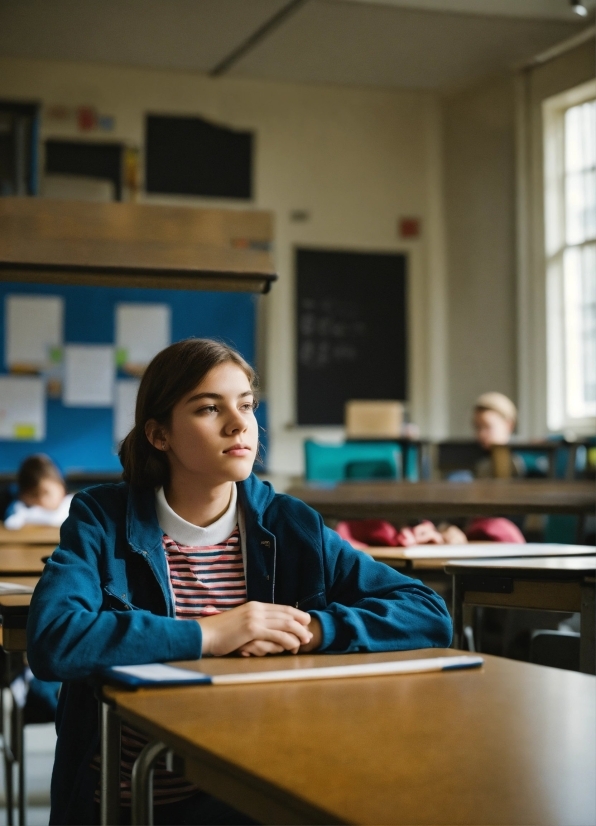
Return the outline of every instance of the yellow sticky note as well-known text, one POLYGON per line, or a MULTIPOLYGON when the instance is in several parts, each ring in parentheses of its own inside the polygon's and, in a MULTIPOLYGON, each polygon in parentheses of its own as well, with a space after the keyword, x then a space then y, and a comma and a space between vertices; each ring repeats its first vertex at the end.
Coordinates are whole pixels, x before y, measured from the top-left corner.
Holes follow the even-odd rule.
POLYGON ((35 439, 36 435, 36 429, 35 425, 23 423, 18 423, 14 425, 13 431, 15 439, 35 439))

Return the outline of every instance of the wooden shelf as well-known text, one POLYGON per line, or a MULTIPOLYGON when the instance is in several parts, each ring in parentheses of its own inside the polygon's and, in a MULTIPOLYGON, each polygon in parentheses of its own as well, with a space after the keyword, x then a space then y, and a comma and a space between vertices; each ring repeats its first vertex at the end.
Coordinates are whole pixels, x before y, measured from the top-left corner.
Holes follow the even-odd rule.
POLYGON ((38 198, 1 198, 0 203, 0 280, 153 288, 267 292, 276 278, 270 253, 273 231, 273 218, 270 212, 251 210, 202 209, 127 203, 98 203, 54 200, 38 198))

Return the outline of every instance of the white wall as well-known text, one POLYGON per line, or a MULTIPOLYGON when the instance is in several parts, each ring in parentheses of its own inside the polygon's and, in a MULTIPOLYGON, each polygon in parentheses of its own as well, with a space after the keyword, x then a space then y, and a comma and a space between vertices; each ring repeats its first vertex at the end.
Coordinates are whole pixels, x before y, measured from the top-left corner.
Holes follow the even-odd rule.
POLYGON ((449 299, 449 415, 450 433, 454 436, 471 436, 471 410, 476 397, 485 391, 500 391, 517 402, 515 184, 515 96, 512 76, 494 78, 443 100, 444 126, 445 192, 449 299))
MULTIPOLYGON (((299 244, 356 250, 405 251, 410 253, 409 279, 411 344, 410 389, 412 417, 426 435, 440 436, 446 433, 447 416, 446 383, 447 376, 440 111, 436 96, 427 92, 366 90, 357 88, 293 85, 233 79, 212 79, 197 74, 45 61, 2 59, 0 63, 0 97, 41 101, 45 106, 60 104, 68 106, 93 105, 103 114, 115 116, 115 131, 105 136, 142 147, 145 112, 198 114, 223 124, 256 131, 256 166, 255 207, 274 210, 276 221, 275 259, 280 279, 262 303, 264 308, 265 354, 264 377, 270 409, 271 466, 277 473, 302 471, 302 439, 314 431, 292 428, 294 409, 293 249, 299 244), (398 217, 408 215, 422 218, 423 238, 407 244, 398 240, 396 228, 398 217), (311 220, 294 224, 288 214, 295 209, 309 210, 311 220)), ((43 138, 79 134, 73 124, 44 120, 43 138)), ((150 197, 145 200, 203 205, 216 202, 203 199, 150 197)))

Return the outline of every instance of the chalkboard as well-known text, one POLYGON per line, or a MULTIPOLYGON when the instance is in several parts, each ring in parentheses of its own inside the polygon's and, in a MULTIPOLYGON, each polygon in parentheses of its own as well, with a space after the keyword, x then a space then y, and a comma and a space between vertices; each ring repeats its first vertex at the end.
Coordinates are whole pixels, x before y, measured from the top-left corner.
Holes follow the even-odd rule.
POLYGON ((390 399, 405 400, 407 396, 406 256, 397 254, 296 249, 297 313, 297 423, 304 425, 343 425, 345 402, 350 399, 390 399))

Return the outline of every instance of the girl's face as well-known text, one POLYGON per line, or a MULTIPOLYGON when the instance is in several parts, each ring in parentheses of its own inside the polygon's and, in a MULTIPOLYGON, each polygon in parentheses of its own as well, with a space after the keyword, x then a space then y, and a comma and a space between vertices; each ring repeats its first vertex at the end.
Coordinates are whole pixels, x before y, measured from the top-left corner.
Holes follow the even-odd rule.
POLYGON ((163 430, 163 438, 151 439, 155 446, 163 449, 164 442, 173 477, 177 474, 194 476, 208 484, 218 484, 231 481, 242 481, 250 475, 255 459, 258 440, 258 427, 254 413, 254 396, 248 378, 242 369, 232 362, 225 362, 212 369, 201 383, 179 401, 173 409, 169 428, 163 430))

